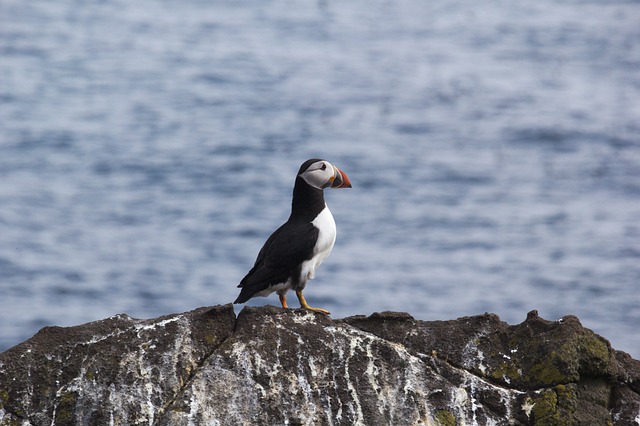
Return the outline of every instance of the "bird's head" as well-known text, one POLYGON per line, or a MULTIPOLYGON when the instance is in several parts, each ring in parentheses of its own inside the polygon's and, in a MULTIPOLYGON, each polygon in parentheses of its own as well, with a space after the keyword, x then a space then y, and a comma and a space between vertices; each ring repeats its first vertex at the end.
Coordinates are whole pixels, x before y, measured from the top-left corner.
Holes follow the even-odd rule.
POLYGON ((323 189, 328 187, 335 188, 351 188, 352 186, 346 174, 335 166, 325 160, 319 159, 311 159, 303 163, 297 175, 302 178, 307 184, 318 189, 323 189))

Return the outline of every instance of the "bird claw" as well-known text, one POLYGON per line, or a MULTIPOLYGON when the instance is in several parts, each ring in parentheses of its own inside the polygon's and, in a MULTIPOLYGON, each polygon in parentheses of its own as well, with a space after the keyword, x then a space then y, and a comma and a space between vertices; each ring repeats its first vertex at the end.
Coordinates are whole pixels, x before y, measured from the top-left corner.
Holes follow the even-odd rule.
POLYGON ((326 310, 321 308, 317 308, 311 307, 307 305, 308 306, 303 306, 304 309, 311 310, 311 311, 320 313, 326 315, 330 315, 330 312, 326 310))
POLYGON ((329 315, 331 313, 330 312, 324 309, 320 308, 316 308, 309 306, 301 291, 296 291, 296 294, 299 300, 301 307, 305 309, 320 313, 325 315, 329 315))

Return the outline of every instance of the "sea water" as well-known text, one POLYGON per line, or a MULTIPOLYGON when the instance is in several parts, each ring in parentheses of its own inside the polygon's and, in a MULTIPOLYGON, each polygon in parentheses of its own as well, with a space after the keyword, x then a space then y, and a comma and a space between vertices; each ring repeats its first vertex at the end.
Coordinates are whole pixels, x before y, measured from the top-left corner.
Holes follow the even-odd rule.
MULTIPOLYGON (((336 317, 390 310, 407 311, 420 320, 442 320, 491 312, 512 324, 521 322, 532 308, 551 321, 571 313, 618 348, 640 357, 640 14, 640 3, 631 1, 423 1, 419 0, 339 2, 243 1, 6 0, 0 7, 0 351, 20 342, 47 325, 71 326, 121 313, 144 318, 234 301, 238 283, 251 266, 264 241, 288 216, 295 173, 305 159, 321 156, 348 173, 353 189, 324 191, 338 228, 336 247, 304 291, 310 304, 327 309, 336 317)), ((279 304, 275 296, 252 300, 250 304, 279 304)))

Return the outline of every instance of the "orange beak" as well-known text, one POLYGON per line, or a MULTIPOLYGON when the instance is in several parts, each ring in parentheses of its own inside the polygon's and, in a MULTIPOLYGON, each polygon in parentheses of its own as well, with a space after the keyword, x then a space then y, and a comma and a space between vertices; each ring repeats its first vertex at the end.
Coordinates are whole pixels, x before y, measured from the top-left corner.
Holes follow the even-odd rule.
POLYGON ((334 165, 335 172, 333 181, 331 184, 331 188, 351 188, 352 186, 348 177, 345 173, 336 167, 334 165))

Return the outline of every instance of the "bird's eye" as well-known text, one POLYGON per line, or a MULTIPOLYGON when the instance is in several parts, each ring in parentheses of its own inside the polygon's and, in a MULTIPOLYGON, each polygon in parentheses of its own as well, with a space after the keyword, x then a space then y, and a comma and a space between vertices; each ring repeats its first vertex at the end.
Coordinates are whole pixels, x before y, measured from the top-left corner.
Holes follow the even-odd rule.
POLYGON ((327 167, 325 163, 322 163, 321 170, 326 170, 327 167))

